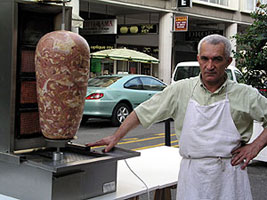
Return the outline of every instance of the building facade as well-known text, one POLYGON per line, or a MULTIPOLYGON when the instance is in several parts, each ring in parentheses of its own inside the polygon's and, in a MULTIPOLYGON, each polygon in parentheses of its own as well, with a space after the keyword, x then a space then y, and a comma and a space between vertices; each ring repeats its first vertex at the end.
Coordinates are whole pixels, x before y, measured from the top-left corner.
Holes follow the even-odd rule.
MULTIPOLYGON (((254 10, 258 0, 193 0, 189 1, 181 0, 99 0, 72 0, 70 4, 73 6, 73 10, 74 16, 80 16, 77 20, 83 20, 83 25, 80 23, 74 27, 88 42, 91 48, 91 52, 106 49, 124 47, 144 52, 158 58, 161 62, 158 64, 153 64, 152 69, 149 64, 139 63, 129 63, 127 68, 125 62, 116 62, 104 60, 100 61, 94 61, 92 68, 92 74, 111 73, 125 72, 136 73, 151 74, 161 79, 166 83, 170 83, 172 71, 177 63, 183 61, 196 60, 197 50, 197 45, 200 39, 207 35, 214 33, 223 35, 230 38, 235 50, 235 42, 231 37, 237 33, 245 30, 252 22, 250 12, 254 10), (190 2, 189 6, 182 7, 181 3, 190 2)), ((261 3, 266 3, 267 0, 261 0, 261 3)))

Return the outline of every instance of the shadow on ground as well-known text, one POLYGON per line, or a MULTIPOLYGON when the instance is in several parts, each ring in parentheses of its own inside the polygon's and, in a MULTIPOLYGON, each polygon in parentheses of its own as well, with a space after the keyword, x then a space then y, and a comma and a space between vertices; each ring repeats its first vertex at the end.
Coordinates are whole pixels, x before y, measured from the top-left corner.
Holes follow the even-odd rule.
POLYGON ((103 119, 93 118, 92 119, 88 119, 86 122, 82 122, 80 126, 80 127, 93 128, 104 128, 113 127, 111 121, 107 119, 103 119))

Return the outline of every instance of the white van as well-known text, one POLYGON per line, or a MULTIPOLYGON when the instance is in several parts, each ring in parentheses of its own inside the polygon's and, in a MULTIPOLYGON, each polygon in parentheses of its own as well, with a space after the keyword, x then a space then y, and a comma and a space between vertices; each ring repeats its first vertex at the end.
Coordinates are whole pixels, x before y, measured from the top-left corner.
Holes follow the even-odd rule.
MULTIPOLYGON (((172 83, 185 78, 189 78, 191 77, 198 76, 200 72, 199 63, 196 61, 188 61, 186 62, 181 62, 177 64, 174 71, 172 75, 172 83)), ((230 65, 226 70, 227 74, 231 80, 238 82, 244 82, 243 76, 242 74, 237 68, 232 65, 230 65)))

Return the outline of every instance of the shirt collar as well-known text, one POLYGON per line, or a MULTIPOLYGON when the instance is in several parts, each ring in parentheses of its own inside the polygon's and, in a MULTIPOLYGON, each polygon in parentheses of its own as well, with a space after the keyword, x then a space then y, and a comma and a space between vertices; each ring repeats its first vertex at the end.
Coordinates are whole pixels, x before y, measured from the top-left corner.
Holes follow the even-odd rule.
MULTIPOLYGON (((225 73, 224 77, 225 79, 225 80, 223 84, 214 92, 214 94, 218 94, 220 93, 226 88, 228 79, 229 79, 226 72, 225 73)), ((200 82, 200 86, 205 90, 209 92, 210 92, 206 87, 203 82, 202 79, 201 72, 199 75, 200 82)))

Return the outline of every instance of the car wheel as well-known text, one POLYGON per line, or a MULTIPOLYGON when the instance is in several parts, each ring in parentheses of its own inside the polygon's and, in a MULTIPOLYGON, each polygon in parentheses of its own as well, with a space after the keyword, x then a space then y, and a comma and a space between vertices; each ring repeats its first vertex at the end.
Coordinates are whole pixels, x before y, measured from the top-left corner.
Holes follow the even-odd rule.
POLYGON ((119 103, 114 109, 111 120, 113 125, 116 126, 120 126, 121 124, 126 118, 130 113, 131 111, 131 109, 127 104, 123 103, 119 103))

